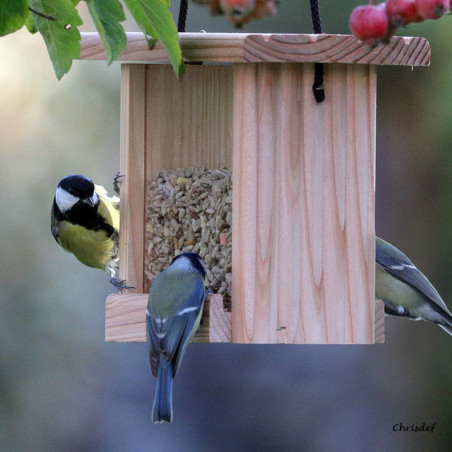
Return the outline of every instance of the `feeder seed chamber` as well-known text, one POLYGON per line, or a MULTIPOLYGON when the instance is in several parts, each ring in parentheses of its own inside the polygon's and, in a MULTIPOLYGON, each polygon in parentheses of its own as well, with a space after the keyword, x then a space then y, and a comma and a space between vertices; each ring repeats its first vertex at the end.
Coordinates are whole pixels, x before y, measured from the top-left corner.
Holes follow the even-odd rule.
MULTIPOLYGON (((322 344, 370 344, 384 341, 384 305, 374 298, 375 270, 375 147, 376 125, 376 65, 429 66, 431 49, 424 38, 393 37, 389 43, 372 48, 349 35, 180 33, 180 42, 187 67, 182 82, 177 79, 160 42, 151 51, 141 33, 127 33, 128 44, 121 57, 121 128, 120 171, 124 176, 121 188, 120 277, 136 290, 108 296, 106 304, 106 341, 145 341, 145 311, 151 278, 168 264, 176 251, 195 250, 205 257, 216 293, 206 303, 202 324, 194 340, 204 342, 322 344), (317 104, 312 93, 314 63, 325 63, 325 101, 317 104), (224 309, 224 299, 231 295, 230 312, 224 309)), ((105 59, 100 37, 95 33, 83 33, 81 60, 105 59)))

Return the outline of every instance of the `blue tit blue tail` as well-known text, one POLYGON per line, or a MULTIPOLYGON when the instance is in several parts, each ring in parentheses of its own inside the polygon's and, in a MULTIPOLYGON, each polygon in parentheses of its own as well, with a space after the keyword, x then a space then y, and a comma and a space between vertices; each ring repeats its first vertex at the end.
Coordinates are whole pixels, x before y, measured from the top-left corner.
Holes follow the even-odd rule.
POLYGON ((172 422, 172 394, 173 372, 173 368, 172 364, 167 362, 164 357, 161 357, 158 369, 158 374, 157 385, 153 408, 152 419, 153 423, 172 422))

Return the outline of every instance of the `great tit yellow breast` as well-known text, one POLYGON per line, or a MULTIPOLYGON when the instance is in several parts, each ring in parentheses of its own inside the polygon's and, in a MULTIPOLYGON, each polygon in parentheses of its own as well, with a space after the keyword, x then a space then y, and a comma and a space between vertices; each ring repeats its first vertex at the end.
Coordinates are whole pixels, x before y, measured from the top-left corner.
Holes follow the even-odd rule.
POLYGON ((110 236, 110 238, 104 230, 91 230, 79 225, 73 224, 66 221, 62 221, 59 226, 59 240, 62 247, 68 251, 72 252, 78 260, 87 266, 104 270, 117 256, 117 238, 110 236))

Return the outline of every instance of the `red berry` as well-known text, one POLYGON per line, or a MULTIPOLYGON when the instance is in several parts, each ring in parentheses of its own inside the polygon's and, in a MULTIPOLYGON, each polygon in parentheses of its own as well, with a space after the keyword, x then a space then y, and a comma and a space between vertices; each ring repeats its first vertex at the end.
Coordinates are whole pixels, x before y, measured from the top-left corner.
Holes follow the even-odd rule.
POLYGON ((371 45, 375 45, 382 41, 387 36, 389 28, 389 19, 385 9, 380 6, 370 5, 358 6, 352 12, 349 19, 349 26, 354 35, 359 39, 371 45))
POLYGON ((395 27, 406 25, 410 23, 415 19, 417 15, 417 11, 416 4, 415 0, 387 0, 386 5, 386 11, 389 17, 390 23, 395 27))
POLYGON ((415 1, 419 16, 425 19, 437 19, 441 17, 449 10, 450 6, 450 0, 415 0, 415 1))

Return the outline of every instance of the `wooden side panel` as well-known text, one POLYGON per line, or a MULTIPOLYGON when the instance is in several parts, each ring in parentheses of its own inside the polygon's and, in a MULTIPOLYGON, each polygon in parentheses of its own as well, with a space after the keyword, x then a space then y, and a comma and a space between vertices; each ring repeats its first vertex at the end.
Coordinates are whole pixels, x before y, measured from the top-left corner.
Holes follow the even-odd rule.
POLYGON ((231 167, 232 163, 232 94, 232 66, 188 66, 182 82, 175 77, 171 67, 163 65, 146 65, 147 80, 146 103, 147 108, 146 133, 146 177, 152 177, 157 172, 163 169, 176 169, 195 165, 213 168, 231 167))
POLYGON ((145 203, 144 190, 146 137, 145 132, 145 122, 146 114, 144 93, 146 82, 144 65, 130 65, 126 64, 121 67, 122 82, 121 87, 121 141, 120 172, 124 177, 121 184, 121 202, 120 213, 121 219, 120 242, 120 278, 125 280, 128 285, 136 288, 128 290, 132 293, 142 293, 144 286, 143 268, 144 262, 144 223, 145 203))
POLYGON ((370 66, 345 66, 333 65, 326 67, 325 82, 329 95, 323 104, 316 104, 312 94, 313 65, 249 64, 236 64, 234 73, 233 210, 233 341, 249 343, 373 343, 375 314, 374 303, 374 265, 375 71, 370 66))

